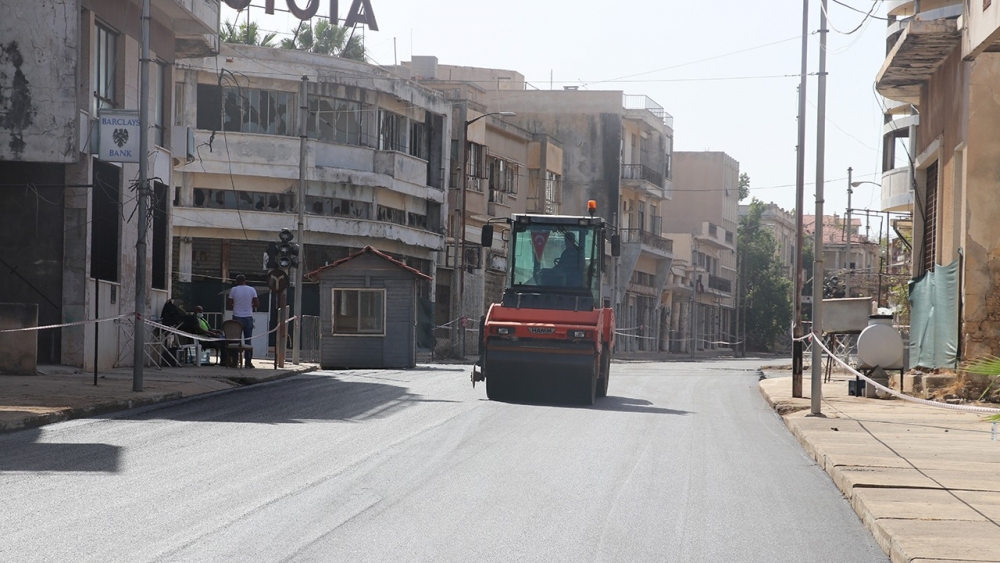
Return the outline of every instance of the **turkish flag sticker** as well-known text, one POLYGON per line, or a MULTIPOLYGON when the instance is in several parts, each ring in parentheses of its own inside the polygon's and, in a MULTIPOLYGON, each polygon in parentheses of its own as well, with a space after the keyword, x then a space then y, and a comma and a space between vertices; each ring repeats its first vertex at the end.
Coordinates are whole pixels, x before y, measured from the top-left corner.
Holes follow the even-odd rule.
POLYGON ((538 231, 533 231, 531 235, 536 259, 540 262, 550 234, 550 231, 546 230, 540 230, 538 231))

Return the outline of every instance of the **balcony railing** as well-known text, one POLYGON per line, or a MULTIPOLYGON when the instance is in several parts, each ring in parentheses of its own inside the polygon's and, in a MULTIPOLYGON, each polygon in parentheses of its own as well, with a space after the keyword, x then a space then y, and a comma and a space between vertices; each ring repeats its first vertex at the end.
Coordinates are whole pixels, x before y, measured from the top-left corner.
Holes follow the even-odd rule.
POLYGON ((664 178, 662 174, 642 164, 622 164, 622 179, 627 180, 638 180, 645 181, 658 187, 663 188, 664 182, 664 178))
POLYGON ((621 243, 638 243, 658 249, 665 252, 673 253, 673 240, 664 238, 658 235, 639 229, 620 229, 621 243))
POLYGON ((713 275, 709 275, 709 288, 727 293, 731 293, 732 285, 731 280, 713 275))
POLYGON ((673 128, 673 117, 665 111, 663 107, 652 99, 645 95, 623 95, 623 107, 627 110, 644 110, 648 111, 663 122, 668 127, 673 128))

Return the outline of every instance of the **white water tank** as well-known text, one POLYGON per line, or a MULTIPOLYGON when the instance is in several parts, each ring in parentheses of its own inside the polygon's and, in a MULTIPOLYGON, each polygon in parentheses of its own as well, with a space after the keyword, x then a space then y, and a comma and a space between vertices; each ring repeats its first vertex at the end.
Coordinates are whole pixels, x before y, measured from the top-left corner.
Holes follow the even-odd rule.
POLYGON ((881 367, 885 369, 901 369, 903 365, 903 342, 899 333, 892 325, 892 315, 872 315, 869 319, 869 324, 861 333, 858 340, 858 358, 862 367, 881 367))

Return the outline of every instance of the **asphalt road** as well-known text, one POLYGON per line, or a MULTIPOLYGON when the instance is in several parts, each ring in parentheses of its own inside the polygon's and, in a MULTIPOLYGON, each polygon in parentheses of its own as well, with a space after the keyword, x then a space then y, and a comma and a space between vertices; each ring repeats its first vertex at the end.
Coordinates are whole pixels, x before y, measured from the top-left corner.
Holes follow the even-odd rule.
POLYGON ((883 562, 888 560, 828 478, 804 453, 757 391, 757 360, 689 363, 614 363, 608 397, 589 407, 488 402, 483 385, 472 390, 465 367, 444 365, 409 371, 322 372, 105 418, 73 421, 0 437, 0 561, 346 561, 472 561, 883 562))

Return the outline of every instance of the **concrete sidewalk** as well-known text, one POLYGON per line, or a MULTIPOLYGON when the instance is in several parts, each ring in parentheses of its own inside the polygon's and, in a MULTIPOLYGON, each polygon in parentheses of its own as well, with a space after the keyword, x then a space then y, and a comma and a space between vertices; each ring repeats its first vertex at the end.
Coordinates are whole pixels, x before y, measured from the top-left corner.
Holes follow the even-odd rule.
POLYGON ((992 424, 983 421, 984 416, 921 405, 899 400, 868 399, 848 396, 848 381, 854 377, 834 374, 831 382, 823 385, 822 416, 810 415, 811 378, 808 369, 803 378, 804 398, 791 398, 791 371, 764 368, 759 390, 780 415, 808 454, 827 472, 894 563, 1000 562, 1000 441, 992 441, 992 424))
POLYGON ((275 380, 318 369, 318 365, 302 363, 296 366, 287 361, 283 369, 273 369, 273 360, 255 360, 255 369, 239 369, 213 365, 156 368, 148 367, 143 370, 143 392, 133 392, 133 371, 131 367, 99 371, 95 387, 93 372, 85 373, 73 368, 62 366, 40 366, 38 375, 30 376, 0 375, 0 433, 35 427, 60 421, 98 415, 232 388, 275 380))

